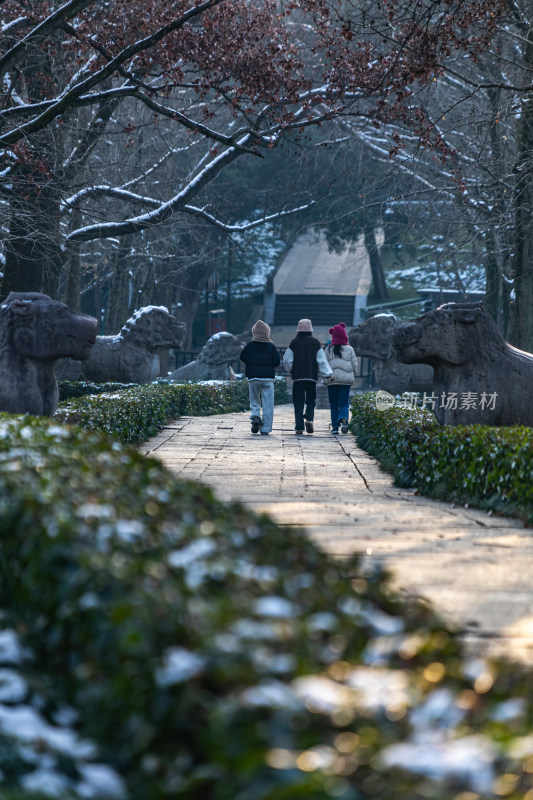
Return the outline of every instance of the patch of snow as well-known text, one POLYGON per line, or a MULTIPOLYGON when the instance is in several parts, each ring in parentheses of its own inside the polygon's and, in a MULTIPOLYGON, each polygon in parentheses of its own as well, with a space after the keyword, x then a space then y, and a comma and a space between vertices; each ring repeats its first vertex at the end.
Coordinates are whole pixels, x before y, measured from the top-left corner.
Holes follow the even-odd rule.
POLYGON ((83 798, 124 798, 126 795, 126 790, 124 782, 117 772, 105 764, 93 763, 79 766, 79 771, 83 779, 82 783, 78 784, 77 789, 79 795, 83 798))
POLYGON ((108 504, 85 503, 76 509, 75 515, 88 521, 98 519, 108 519, 114 516, 114 507, 108 504))
POLYGON ((12 670, 4 668, 0 670, 0 702, 5 703, 19 703, 25 700, 28 693, 28 687, 26 681, 16 672, 12 670))
POLYGON ((176 646, 166 650, 163 657, 163 666, 155 669, 155 680, 157 685, 161 688, 166 688, 175 684, 184 682, 197 675, 203 670, 206 662, 205 658, 184 648, 176 646))
POLYGON ((294 693, 302 702, 307 707, 322 713, 330 714, 342 709, 349 709, 357 705, 357 698, 353 690, 343 684, 321 675, 312 675, 296 678, 291 685, 294 693))
POLYGON ((55 424, 48 427, 47 433, 49 435, 61 439, 67 438, 69 435, 69 430, 65 427, 55 424))
POLYGON ((295 611, 293 604, 289 601, 279 596, 265 596, 257 600, 255 606, 255 613, 262 616, 278 618, 293 618, 295 611))
POLYGON ((234 623, 231 629, 232 633, 244 639, 258 640, 263 639, 276 639, 278 634, 273 624, 247 619, 240 619, 234 623))
POLYGON ((410 722, 419 735, 422 730, 426 731, 429 728, 451 729, 458 725, 465 715, 465 711, 457 706, 452 692, 446 688, 439 688, 431 693, 424 702, 413 710, 410 715, 410 722))
POLYGON ((375 632, 381 635, 392 635, 401 633, 404 629, 404 624, 401 617, 394 617, 372 606, 367 606, 363 611, 365 619, 375 632))
POLYGON ((153 310, 158 310, 164 312, 168 314, 169 312, 167 306, 158 306, 150 305, 141 308, 135 311, 133 315, 129 318, 125 324, 127 326, 132 326, 144 315, 151 312, 153 310))
POLYGON ((10 707, 0 704, 0 729, 4 735, 13 737, 23 742, 33 743, 38 742, 44 743, 53 750, 75 757, 84 758, 93 757, 95 753, 94 745, 87 741, 80 741, 74 732, 67 728, 60 728, 50 725, 33 707, 26 705, 20 705, 16 707, 10 707))
POLYGON ((368 710, 385 710, 390 707, 397 707, 410 705, 408 676, 401 670, 361 666, 354 669, 350 672, 346 680, 349 687, 357 690, 359 697, 359 705, 368 710))
POLYGON ((288 686, 280 681, 272 680, 244 690, 241 694, 241 698, 244 703, 249 706, 299 710, 304 706, 293 690, 288 686))
POLYGON ((120 539, 125 542, 132 542, 141 537, 145 531, 144 524, 139 520, 118 519, 116 523, 116 532, 120 539))
POLYGON ((17 635, 12 629, 0 630, 0 663, 5 664, 15 664, 20 663, 24 655, 24 652, 17 635))
POLYGON ((53 769, 47 768, 40 768, 32 772, 24 775, 20 778, 20 783, 23 789, 29 792, 33 792, 56 798, 64 798, 68 796, 70 787, 70 780, 66 777, 53 769))
POLYGON ((385 748, 380 755, 379 760, 386 767, 397 767, 407 771, 424 775, 437 780, 456 779, 464 781, 473 791, 492 796, 494 776, 493 763, 496 755, 493 743, 487 738, 481 735, 474 735, 457 739, 435 743, 426 741, 398 743, 385 748))
POLYGON ((195 541, 183 549, 172 551, 168 557, 168 563, 174 567, 189 567, 196 559, 210 555, 217 549, 216 544, 213 540, 204 538, 195 541))
POLYGON ((279 573, 277 568, 269 566, 260 566, 247 562, 242 561, 235 564, 233 568, 233 572, 246 580, 255 581, 260 584, 273 583, 277 580, 279 573))
POLYGON ((510 698, 498 704, 491 712, 491 719, 500 722, 508 722, 523 717, 526 712, 527 708, 526 702, 524 698, 510 698))
POLYGON ((330 631, 335 629, 338 624, 338 619, 332 612, 319 612, 310 616, 307 621, 307 628, 309 632, 322 631, 330 631))
POLYGON ((100 601, 97 594, 93 592, 85 592, 80 598, 78 604, 81 609, 88 609, 98 607, 100 601))

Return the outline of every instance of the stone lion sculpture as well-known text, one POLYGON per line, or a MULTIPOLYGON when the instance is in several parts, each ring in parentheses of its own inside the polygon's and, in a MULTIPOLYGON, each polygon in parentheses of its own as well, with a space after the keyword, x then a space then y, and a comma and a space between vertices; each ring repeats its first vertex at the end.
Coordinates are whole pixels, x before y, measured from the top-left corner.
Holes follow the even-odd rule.
POLYGON ((522 351, 508 344, 490 316, 480 304, 464 303, 449 303, 427 313, 412 322, 398 323, 393 334, 393 343, 398 359, 407 364, 418 363, 432 365, 434 372, 433 392, 435 397, 433 411, 440 424, 459 425, 477 424, 495 426, 522 425, 533 427, 533 405, 530 400, 533 390, 533 354, 522 351))
POLYGON ((29 292, 11 292, 0 307, 0 411, 50 416, 55 412, 58 400, 58 388, 53 365, 57 359, 68 357, 84 360, 88 358, 95 342, 97 330, 97 320, 90 316, 73 312, 63 303, 52 299, 45 294, 29 292))
POLYGON ((399 361, 392 344, 393 332, 398 323, 396 316, 389 313, 382 313, 374 316, 349 331, 349 341, 358 356, 365 357, 372 359, 374 364, 374 371, 378 388, 393 394, 400 394, 405 391, 416 392, 431 392, 433 383, 433 371, 431 366, 422 364, 404 364, 399 361))
POLYGON ((224 380, 231 380, 236 377, 231 364, 239 361, 239 357, 244 344, 233 334, 226 332, 219 332, 211 337, 204 346, 199 354, 197 359, 189 363, 169 374, 169 379, 177 381, 224 380))
POLYGON ((97 336, 95 345, 89 358, 83 363, 70 362, 60 365, 57 375, 64 379, 93 381, 98 383, 112 381, 142 384, 151 382, 161 374, 161 350, 181 347, 185 334, 186 326, 169 313, 165 306, 146 306, 135 312, 116 336, 97 336))

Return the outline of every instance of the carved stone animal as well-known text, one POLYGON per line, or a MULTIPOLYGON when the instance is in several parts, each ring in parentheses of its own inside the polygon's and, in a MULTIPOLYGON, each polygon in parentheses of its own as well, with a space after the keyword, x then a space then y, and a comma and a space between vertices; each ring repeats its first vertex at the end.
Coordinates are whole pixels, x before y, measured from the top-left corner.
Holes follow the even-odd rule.
POLYGON ((186 326, 169 313, 167 307, 146 306, 135 312, 116 336, 97 336, 95 345, 89 359, 81 365, 71 362, 60 365, 59 376, 66 379, 100 382, 115 381, 129 383, 145 384, 154 380, 161 374, 161 350, 181 347, 185 334, 186 326))
POLYGON ((230 380, 235 378, 231 364, 239 361, 240 353, 245 344, 237 337, 227 332, 220 332, 215 334, 209 339, 200 352, 197 359, 172 372, 169 376, 170 380, 181 381, 224 380, 230 380))
POLYGON ((429 366, 421 364, 410 365, 399 362, 392 345, 392 333, 398 321, 394 315, 384 313, 373 316, 349 331, 349 341, 358 356, 370 358, 374 363, 374 371, 378 388, 394 394, 400 394, 405 391, 416 392, 431 392, 433 382, 433 369, 429 366))
POLYGON ((98 321, 92 317, 70 311, 66 305, 43 294, 30 292, 11 292, 0 307, 0 410, 12 413, 28 413, 34 415, 52 415, 56 410, 58 399, 58 388, 53 364, 58 359, 69 356, 79 359, 87 359, 95 342, 98 321))
POLYGON ((533 354, 519 350, 507 343, 489 314, 478 304, 449 303, 425 314, 413 322, 397 324, 393 336, 393 346, 402 363, 425 363, 434 368, 434 394, 436 398, 434 413, 441 424, 459 425, 478 424, 495 426, 520 425, 533 426, 533 354))

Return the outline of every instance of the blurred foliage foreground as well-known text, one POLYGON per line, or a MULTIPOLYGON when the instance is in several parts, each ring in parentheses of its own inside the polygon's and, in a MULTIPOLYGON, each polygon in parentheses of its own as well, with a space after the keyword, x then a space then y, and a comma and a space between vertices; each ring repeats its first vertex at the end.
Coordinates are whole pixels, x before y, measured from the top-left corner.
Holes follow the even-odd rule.
POLYGON ((463 658, 455 638, 424 604, 401 603, 392 595, 382 574, 363 574, 356 558, 334 561, 317 549, 301 531, 284 529, 236 504, 221 503, 208 488, 175 479, 163 466, 102 433, 64 425, 52 420, 0 415, 0 796, 4 799, 49 797, 214 800, 357 799, 406 800, 473 800, 496 797, 533 799, 533 748, 530 676, 517 667, 463 658))

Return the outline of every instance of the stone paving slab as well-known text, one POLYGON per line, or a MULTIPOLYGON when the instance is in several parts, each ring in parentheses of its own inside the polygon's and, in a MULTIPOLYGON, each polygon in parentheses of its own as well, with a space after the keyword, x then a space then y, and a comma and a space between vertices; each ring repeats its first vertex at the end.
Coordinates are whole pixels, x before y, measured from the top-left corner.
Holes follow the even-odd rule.
POLYGON ((402 591, 428 598, 451 625, 458 629, 472 652, 509 656, 533 663, 533 532, 516 519, 491 516, 484 512, 416 496, 414 490, 395 487, 390 476, 382 471, 377 461, 359 448, 352 434, 335 437, 328 433, 329 412, 317 409, 314 435, 295 436, 292 406, 276 406, 273 433, 268 436, 252 435, 247 413, 181 419, 166 426, 158 435, 140 447, 142 452, 158 458, 176 475, 200 481, 213 487, 221 499, 242 501, 255 511, 269 513, 278 523, 287 527, 287 537, 294 526, 304 526, 317 545, 337 558, 360 552, 365 567, 380 563, 392 571, 395 585, 402 591))

